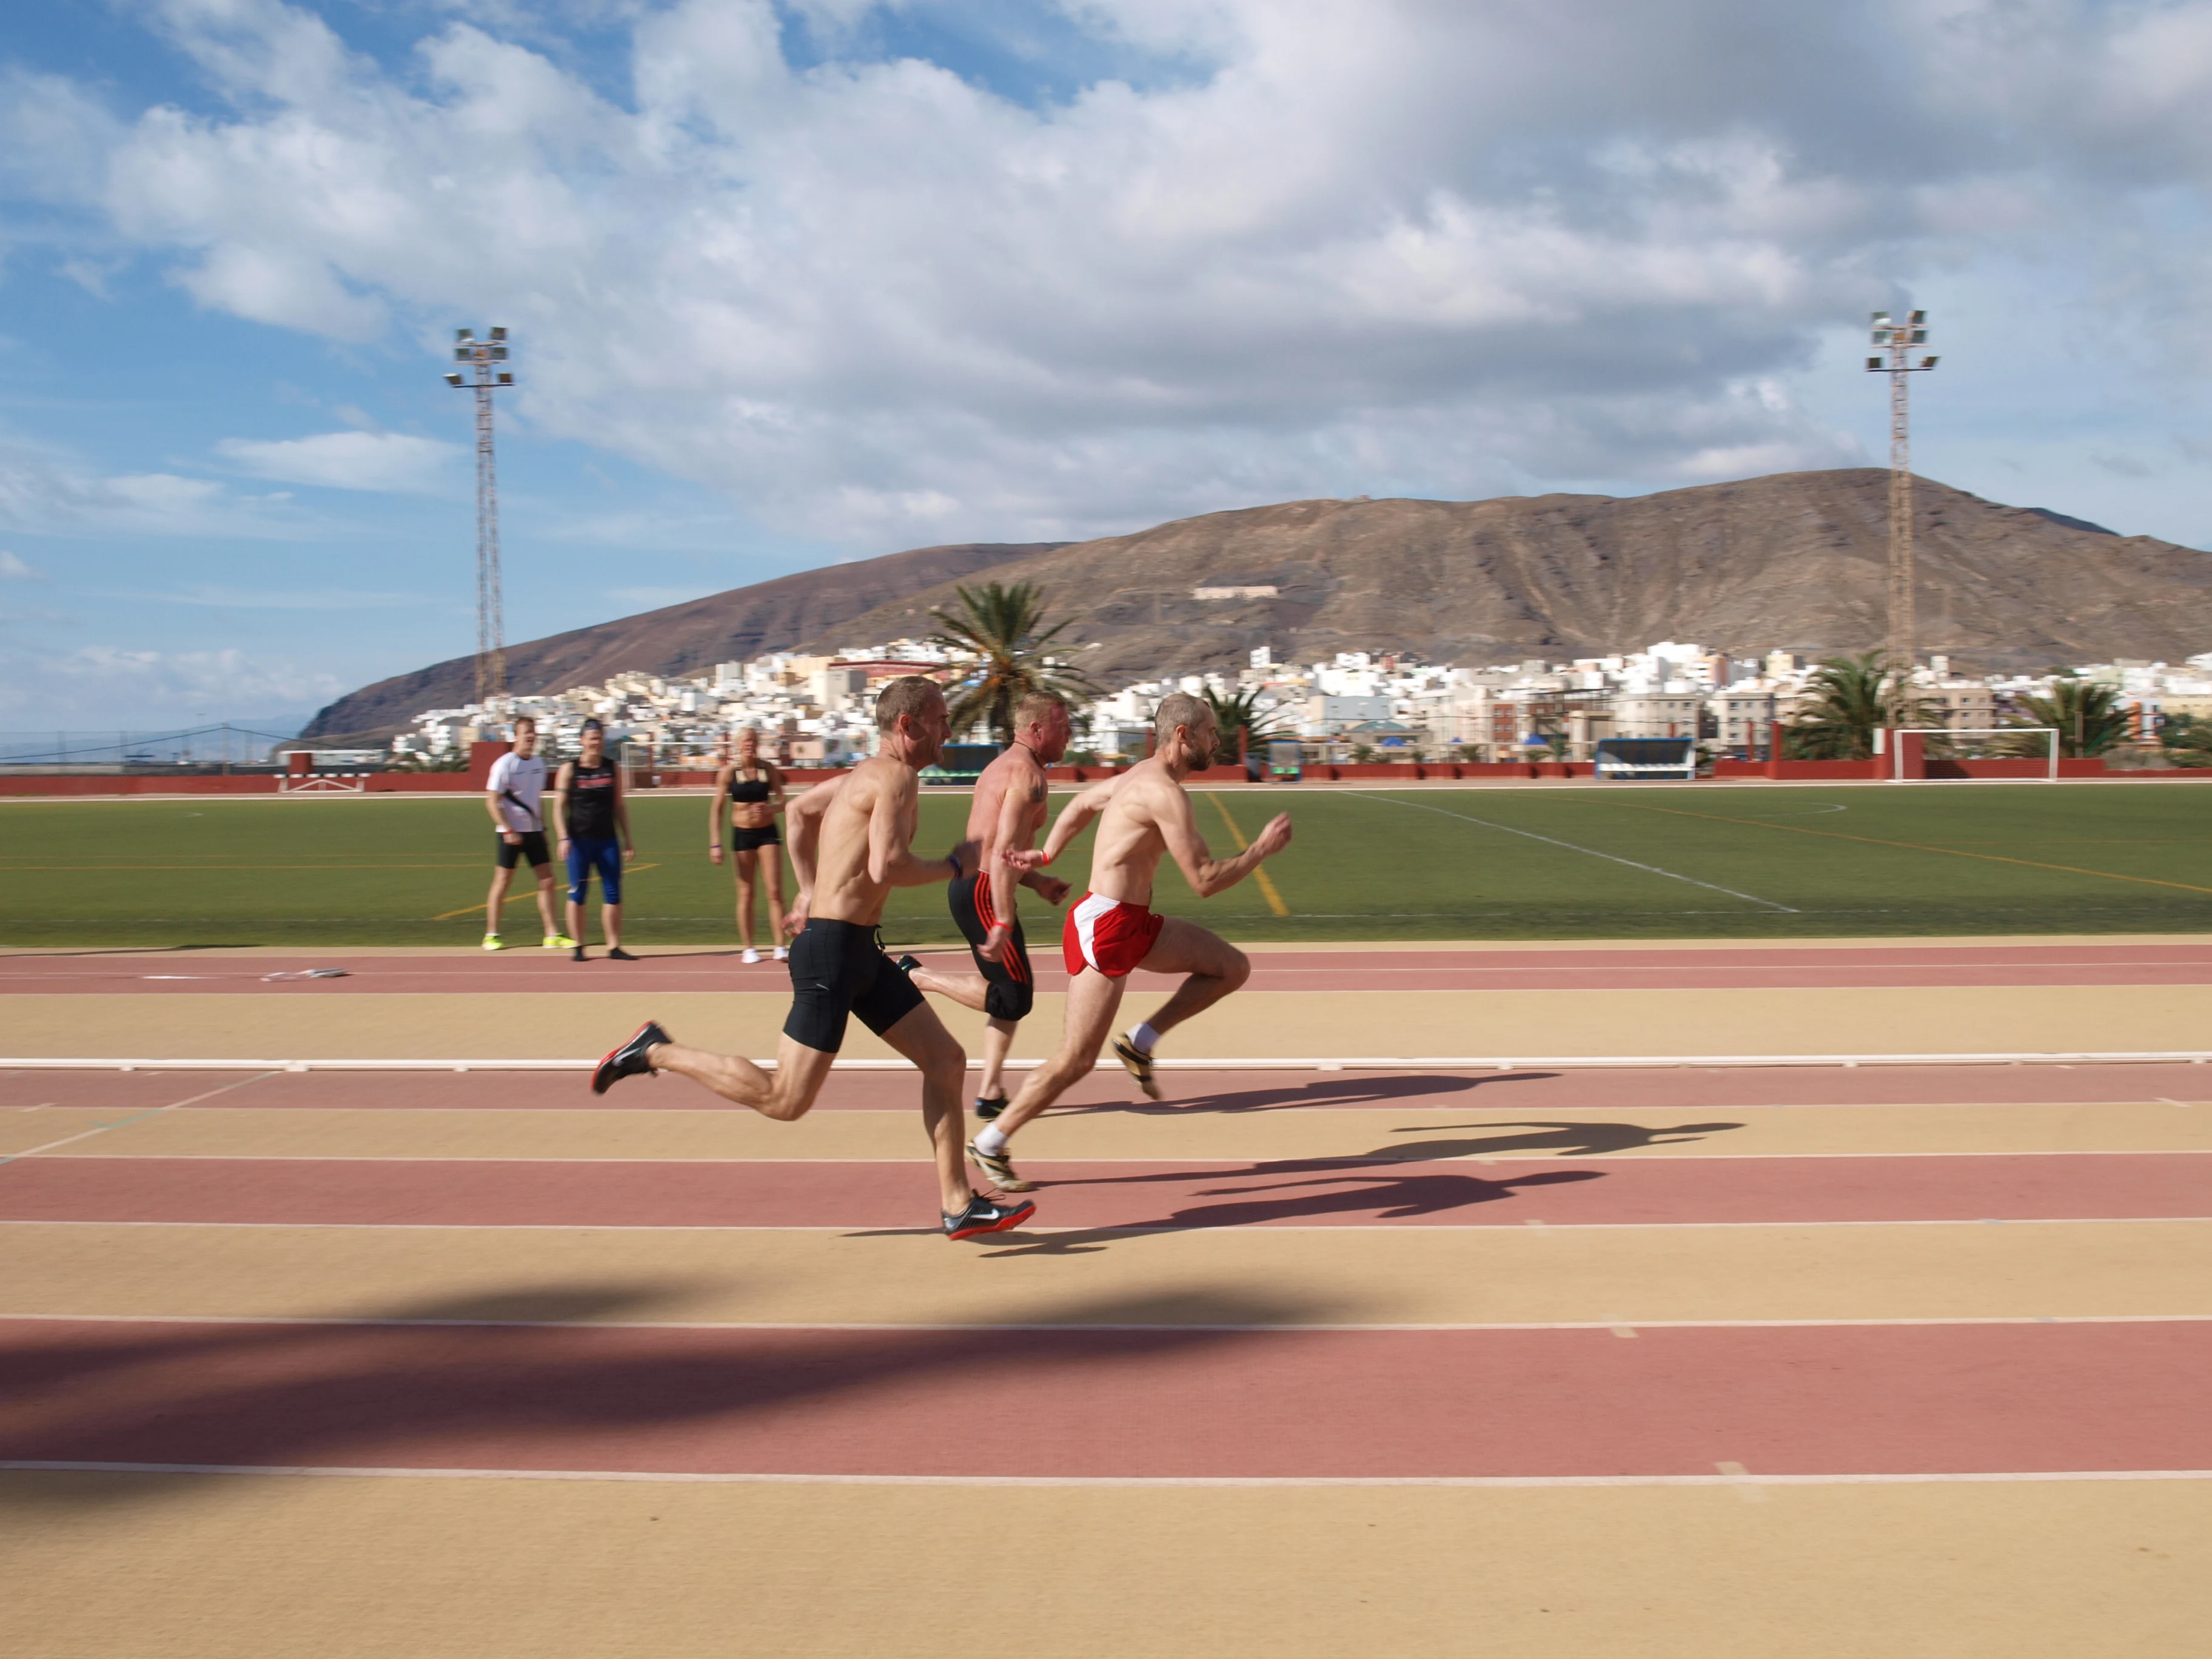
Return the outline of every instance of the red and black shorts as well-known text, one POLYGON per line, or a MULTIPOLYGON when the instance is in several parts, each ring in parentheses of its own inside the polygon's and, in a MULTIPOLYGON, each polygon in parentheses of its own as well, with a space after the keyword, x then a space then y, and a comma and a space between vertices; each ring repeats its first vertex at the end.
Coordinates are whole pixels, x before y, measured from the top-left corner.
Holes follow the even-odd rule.
POLYGON ((981 951, 996 917, 989 880, 985 872, 961 877, 950 884, 948 892, 950 912, 970 946, 974 962, 988 984, 985 1011, 990 1017, 1017 1023, 1032 1011, 1035 983, 1018 915, 1011 917, 1014 966, 986 957, 981 951))

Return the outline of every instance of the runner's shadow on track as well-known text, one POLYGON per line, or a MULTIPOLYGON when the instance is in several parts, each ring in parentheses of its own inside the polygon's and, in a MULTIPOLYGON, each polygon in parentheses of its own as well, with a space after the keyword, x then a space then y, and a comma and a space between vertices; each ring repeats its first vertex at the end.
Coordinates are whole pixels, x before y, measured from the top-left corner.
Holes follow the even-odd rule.
POLYGON ((886 1446, 945 1443, 946 1413, 960 1401, 1042 1388, 1095 1363, 1171 1359, 1265 1339, 1268 1328, 1358 1320, 1369 1310, 1344 1301, 1228 1285, 1044 1303, 1004 1312, 1024 1329, 737 1329, 693 1325, 613 1328, 594 1322, 660 1304, 669 1285, 528 1285, 477 1296, 383 1308, 348 1324, 40 1328, 0 1346, 0 1458, 21 1462, 137 1466, 153 1473, 16 1470, 0 1474, 0 1510, 24 1512, 112 1508, 185 1497, 232 1472, 298 1468, 708 1470, 838 1462, 872 1421, 886 1446), (532 1310, 544 1323, 515 1323, 515 1309, 532 1310))
MULTIPOLYGON (((983 1251, 988 1256, 1093 1254, 1128 1233, 1196 1231, 1252 1226, 1347 1214, 1371 1215, 1381 1221, 1409 1219, 1518 1197, 1521 1190, 1606 1179, 1600 1170, 1546 1170, 1497 1181, 1445 1169, 1405 1175, 1376 1169, 1370 1161, 1309 1160, 1256 1165, 1248 1171, 1207 1171, 1213 1176, 1292 1176, 1288 1180, 1201 1190, 1195 1196, 1227 1198, 1229 1202, 1187 1206, 1158 1218, 1048 1235, 1007 1234, 1018 1243, 983 1251)), ((1188 1172, 1104 1178, 1091 1182, 1039 1182, 1039 1189, 1189 1181, 1188 1172)))
POLYGON ((1711 1122, 1651 1127, 1612 1122, 1563 1122, 1536 1121, 1452 1126, 1425 1126, 1392 1130, 1393 1134, 1433 1133, 1437 1128, 1474 1130, 1522 1130, 1522 1133, 1496 1135, 1479 1139, 1436 1139, 1387 1144, 1364 1155, 1370 1159, 1425 1161, 1523 1152, 1595 1157, 1658 1146, 1692 1144, 1709 1135, 1743 1128, 1738 1122, 1711 1122))
MULTIPOLYGON (((1188 1100, 1154 1102, 1143 1098, 1055 1107, 1047 1115, 1056 1116, 1112 1113, 1160 1115, 1204 1113, 1236 1114, 1317 1108, 1365 1106, 1468 1091, 1492 1083, 1547 1080, 1558 1073, 1525 1071, 1472 1077, 1432 1073, 1351 1075, 1296 1085, 1196 1095, 1188 1100)), ((1177 1087, 1179 1073, 1161 1073, 1163 1085, 1171 1091, 1177 1087)))

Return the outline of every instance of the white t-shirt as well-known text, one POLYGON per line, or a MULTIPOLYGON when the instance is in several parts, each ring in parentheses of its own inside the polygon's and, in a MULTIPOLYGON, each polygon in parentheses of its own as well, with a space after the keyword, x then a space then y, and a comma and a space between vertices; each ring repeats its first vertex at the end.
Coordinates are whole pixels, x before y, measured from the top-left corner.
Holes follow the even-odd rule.
POLYGON ((544 758, 535 756, 526 759, 509 750, 493 763, 487 785, 508 829, 519 832, 541 830, 544 828, 541 803, 548 774, 544 758))

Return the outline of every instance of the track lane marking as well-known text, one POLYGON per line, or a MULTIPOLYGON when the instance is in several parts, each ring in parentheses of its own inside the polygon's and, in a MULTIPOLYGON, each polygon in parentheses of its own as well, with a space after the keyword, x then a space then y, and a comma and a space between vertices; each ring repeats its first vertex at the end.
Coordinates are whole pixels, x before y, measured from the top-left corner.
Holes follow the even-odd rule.
POLYGON ((1348 791, 1354 796, 1416 810, 1421 810, 1533 840, 1732 896, 1785 914, 1801 914, 1796 908, 1731 889, 1534 832, 1418 802, 1401 800, 1394 797, 1362 791, 1348 791))
POLYGON ((1040 1322, 979 1320, 964 1322, 678 1321, 452 1319, 304 1315, 196 1315, 0 1313, 0 1323, 16 1322, 409 1328, 928 1333, 989 1331, 1043 1333, 1397 1334, 1558 1331, 1685 1330, 2058 1325, 2123 1325, 2212 1322, 2212 1314, 1932 1316, 1655 1320, 1616 1316, 1583 1321, 1540 1321, 1269 1323, 1179 1322, 1176 1323, 1040 1322))
MULTIPOLYGON (((1256 884, 1276 915, 1287 918, 1291 913, 1264 866, 1255 866, 1252 872, 1256 884)), ((1231 816, 1222 795, 1215 793, 1211 796, 1240 854, 1248 849, 1249 843, 1240 828, 1231 816)))
POLYGON ((173 1112, 278 1073, 266 1071, 226 1084, 184 1100, 144 1110, 108 1123, 96 1124, 88 1130, 12 1154, 0 1157, 0 1166, 53 1151, 122 1127, 173 1112))

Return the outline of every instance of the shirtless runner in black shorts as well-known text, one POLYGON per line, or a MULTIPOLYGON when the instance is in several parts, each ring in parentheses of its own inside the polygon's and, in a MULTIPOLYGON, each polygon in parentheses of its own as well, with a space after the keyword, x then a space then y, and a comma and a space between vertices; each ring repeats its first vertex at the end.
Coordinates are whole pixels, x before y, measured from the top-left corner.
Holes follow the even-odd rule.
POLYGON ((1066 702, 1048 692, 1028 695, 1015 707, 1013 743, 988 766, 976 781, 967 830, 967 842, 980 848, 980 867, 951 884, 948 896, 951 914, 970 947, 975 972, 949 973, 924 967, 912 956, 899 959, 915 985, 987 1015, 981 1075, 975 1103, 977 1118, 988 1122, 1007 1104, 1002 1072, 1016 1028, 1034 1006, 1034 978, 1016 905, 1017 887, 1029 887, 1057 906, 1067 895, 1068 883, 1040 872, 1020 872, 1005 861, 1005 854, 1031 849, 1048 813, 1047 769, 1064 757, 1072 733, 1066 702))
POLYGON ((833 789, 810 791, 789 809, 790 853, 801 890, 791 920, 799 928, 789 957, 793 997, 772 1077, 745 1058, 713 1054, 675 1043, 657 1023, 648 1022, 596 1067, 591 1086, 599 1094, 623 1078, 666 1071, 690 1078, 724 1097, 783 1121, 802 1117, 816 1103, 853 1014, 921 1070, 921 1109, 938 1165, 943 1231, 955 1240, 1013 1227, 1030 1218, 1036 1206, 980 1196, 969 1186, 963 1155, 965 1054, 911 981, 883 953, 877 932, 891 889, 958 878, 969 866, 973 850, 959 849, 943 860, 920 860, 910 848, 918 817, 918 769, 936 762, 951 730, 941 689, 927 678, 908 677, 889 683, 876 705, 881 747, 833 789))

